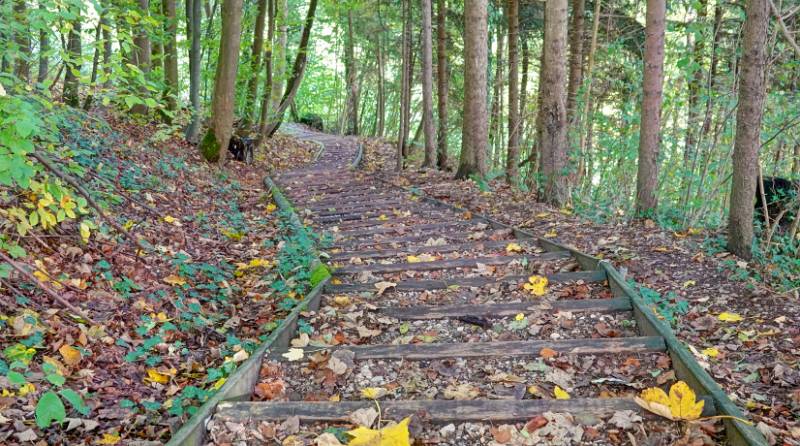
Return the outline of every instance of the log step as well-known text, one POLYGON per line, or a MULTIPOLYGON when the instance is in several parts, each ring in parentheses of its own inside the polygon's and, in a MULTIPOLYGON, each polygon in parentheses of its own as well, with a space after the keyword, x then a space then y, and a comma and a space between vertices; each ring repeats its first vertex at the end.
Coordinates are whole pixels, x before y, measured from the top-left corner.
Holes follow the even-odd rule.
MULTIPOLYGON (((398 345, 389 344, 371 345, 341 345, 329 348, 319 347, 308 347, 315 352, 326 350, 349 350, 355 354, 354 360, 388 359, 417 360, 428 360, 449 358, 502 357, 538 357, 542 349, 547 348, 563 354, 639 353, 662 352, 666 350, 664 338, 657 336, 640 336, 637 337, 547 340, 510 341, 463 343, 402 344, 398 345)), ((289 349, 278 349, 268 352, 267 357, 272 360, 283 361, 282 355, 289 349)))
POLYGON ((468 227, 476 223, 468 221, 449 221, 447 222, 432 223, 424 224, 397 226, 393 226, 348 230, 340 231, 333 233, 342 238, 354 238, 366 236, 370 236, 379 234, 398 233, 415 232, 434 229, 468 227))
POLYGON ((374 259, 394 257, 424 253, 447 253, 463 251, 487 251, 497 249, 504 248, 510 243, 516 243, 524 248, 536 245, 535 241, 517 240, 501 240, 497 241, 481 241, 447 245, 414 245, 402 248, 395 249, 375 250, 347 251, 332 253, 330 257, 332 261, 347 261, 352 258, 369 259, 374 259))
POLYGON ((560 252, 546 253, 539 255, 528 255, 496 256, 472 258, 465 258, 412 263, 379 264, 363 265, 351 265, 336 269, 333 273, 334 276, 338 276, 350 274, 355 274, 363 272, 380 273, 386 273, 408 271, 427 271, 460 268, 475 268, 478 264, 493 265, 502 265, 510 263, 514 261, 526 259, 530 261, 562 259, 571 257, 570 253, 566 251, 560 252))

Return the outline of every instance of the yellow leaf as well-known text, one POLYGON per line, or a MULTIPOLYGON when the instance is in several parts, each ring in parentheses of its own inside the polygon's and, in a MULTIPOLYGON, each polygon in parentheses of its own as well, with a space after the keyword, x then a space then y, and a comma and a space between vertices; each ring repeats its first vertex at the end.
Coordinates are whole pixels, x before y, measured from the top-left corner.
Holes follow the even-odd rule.
POLYGON ((718 349, 713 347, 710 347, 703 350, 702 353, 707 356, 713 358, 717 357, 719 355, 719 351, 718 349))
POLYGON ((176 226, 180 226, 181 225, 179 221, 176 218, 169 215, 166 216, 162 219, 167 223, 172 224, 176 226))
POLYGON ((74 366, 80 363, 81 359, 81 354, 79 350, 69 345, 64 344, 59 348, 59 352, 63 358, 65 363, 70 366, 74 366))
POLYGON ((374 400, 378 399, 387 394, 387 390, 383 388, 379 387, 368 387, 361 390, 361 395, 366 398, 374 400))
POLYGON ((696 285, 696 281, 694 280, 687 280, 687 281, 683 283, 683 287, 686 288, 696 285))
POLYGON ((270 213, 274 212, 277 208, 277 206, 273 203, 269 203, 266 207, 266 212, 270 213))
POLYGON ((38 270, 33 272, 33 275, 40 281, 46 283, 50 280, 50 277, 45 273, 41 271, 38 270))
POLYGON ((570 397, 569 393, 558 386, 555 386, 554 393, 555 398, 561 400, 570 399, 570 397))
POLYGON ((21 386, 18 390, 18 395, 20 396, 24 396, 28 394, 28 393, 35 392, 36 388, 33 383, 25 383, 25 384, 21 386))
POLYGON ((523 288, 529 291, 536 296, 543 296, 546 292, 546 288, 548 284, 548 280, 546 277, 535 275, 529 277, 528 283, 524 284, 523 288))
POLYGON ((553 229, 544 234, 545 239, 546 238, 553 238, 557 237, 557 233, 555 229, 553 229))
POLYGON ((506 247, 506 252, 509 253, 515 253, 522 252, 522 248, 519 244, 515 243, 509 243, 506 247))
POLYGON ((162 384, 166 384, 169 380, 169 376, 165 374, 161 373, 157 370, 153 368, 149 368, 151 369, 147 369, 147 377, 143 380, 146 382, 154 382, 162 384))
POLYGON ((349 446, 410 446, 410 437, 408 427, 410 420, 409 416, 400 422, 394 425, 375 430, 363 426, 347 432, 352 438, 348 443, 349 446))
POLYGON ((334 296, 334 304, 338 306, 342 307, 350 305, 351 301, 349 297, 344 295, 334 296))
POLYGON ((380 221, 387 221, 389 219, 385 214, 381 214, 377 219, 380 221))
POLYGON ((743 320, 742 316, 739 316, 741 315, 734 313, 724 312, 720 314, 719 314, 718 318, 720 321, 729 322, 738 322, 743 320))
POLYGON ((87 223, 83 222, 81 222, 79 226, 79 230, 81 238, 84 243, 88 243, 91 233, 90 229, 87 223))
POLYGON ((174 274, 168 276, 161 280, 163 280, 166 284, 181 286, 186 284, 185 280, 179 276, 174 274))
POLYGON ((221 378, 216 381, 215 382, 212 387, 213 389, 218 390, 225 384, 226 380, 226 378, 224 377, 222 378, 221 378))
POLYGON ((522 321, 525 317, 523 313, 519 313, 515 316, 515 320, 518 321, 522 321))
POLYGON ((421 262, 421 261, 418 256, 410 255, 408 256, 407 257, 407 262, 410 263, 417 263, 421 262))
POLYGON ((160 312, 156 314, 151 314, 151 317, 161 323, 167 322, 173 320, 167 316, 165 312, 160 312))
POLYGON ((121 439, 120 435, 113 433, 104 433, 102 439, 98 440, 96 444, 105 445, 116 445, 121 439))
POLYGON ((290 361, 297 361, 303 358, 304 356, 304 350, 301 348, 290 348, 286 353, 282 354, 283 357, 290 361))
POLYGON ((698 419, 701 416, 704 405, 704 400, 697 401, 694 391, 683 381, 679 381, 672 385, 668 396, 661 388, 649 388, 644 390, 641 395, 635 398, 637 404, 649 411, 662 416, 671 420, 685 420, 689 421, 698 419))
POLYGON ((551 215, 550 214, 549 212, 541 212, 537 214, 536 213, 535 217, 540 218, 545 218, 551 215))

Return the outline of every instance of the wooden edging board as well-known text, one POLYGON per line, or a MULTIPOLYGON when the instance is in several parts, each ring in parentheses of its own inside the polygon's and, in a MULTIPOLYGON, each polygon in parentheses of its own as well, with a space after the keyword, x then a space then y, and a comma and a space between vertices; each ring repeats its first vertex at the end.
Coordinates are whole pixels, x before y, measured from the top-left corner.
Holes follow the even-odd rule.
MULTIPOLYGON (((524 239, 536 239, 543 248, 549 251, 569 251, 583 268, 588 270, 601 269, 606 273, 610 287, 616 297, 627 297, 631 299, 637 324, 643 335, 663 336, 678 378, 686 382, 700 395, 707 395, 712 398, 718 414, 724 417, 727 443, 733 446, 767 446, 766 438, 750 423, 744 422, 747 418, 740 408, 736 406, 715 380, 699 365, 694 357, 668 326, 664 324, 646 304, 640 294, 627 284, 621 274, 607 261, 589 255, 551 239, 542 238, 484 215, 473 213, 473 218, 483 219, 496 227, 512 229, 517 237, 524 239)), ((464 209, 428 196, 422 191, 399 186, 377 177, 379 181, 390 186, 419 196, 422 200, 460 212, 464 209)))
MULTIPOLYGON (((224 385, 218 391, 199 407, 195 414, 188 420, 174 433, 166 444, 168 446, 199 446, 205 444, 206 434, 206 422, 214 413, 218 404, 223 401, 239 401, 249 399, 258 380, 262 362, 268 350, 287 347, 297 328, 297 321, 301 312, 310 310, 314 311, 318 309, 323 290, 330 279, 330 276, 318 283, 308 295, 299 303, 261 345, 254 351, 252 355, 233 372, 227 379, 224 385)), ((277 205, 289 215, 290 225, 297 231, 302 230, 303 225, 288 201, 269 177, 265 177, 264 184, 270 190, 277 205)), ((316 260, 309 267, 313 270, 319 262, 319 252, 314 252, 316 260)))

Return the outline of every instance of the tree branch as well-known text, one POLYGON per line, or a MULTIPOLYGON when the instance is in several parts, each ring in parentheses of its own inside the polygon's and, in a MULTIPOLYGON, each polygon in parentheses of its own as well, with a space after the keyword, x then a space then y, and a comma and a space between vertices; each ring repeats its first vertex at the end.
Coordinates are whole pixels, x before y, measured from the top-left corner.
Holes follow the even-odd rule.
POLYGON ((778 23, 779 24, 785 39, 798 55, 800 55, 800 47, 794 40, 789 30, 785 24, 779 10, 777 8, 772 0, 768 0, 770 8, 778 23))

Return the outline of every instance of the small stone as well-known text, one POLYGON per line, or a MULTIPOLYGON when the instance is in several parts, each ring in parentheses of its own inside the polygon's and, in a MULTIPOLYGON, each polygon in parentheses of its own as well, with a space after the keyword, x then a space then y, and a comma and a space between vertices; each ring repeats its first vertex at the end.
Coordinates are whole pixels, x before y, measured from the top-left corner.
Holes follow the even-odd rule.
POLYGON ((440 435, 445 438, 452 436, 456 433, 456 427, 455 425, 451 423, 441 428, 439 432, 440 435))

